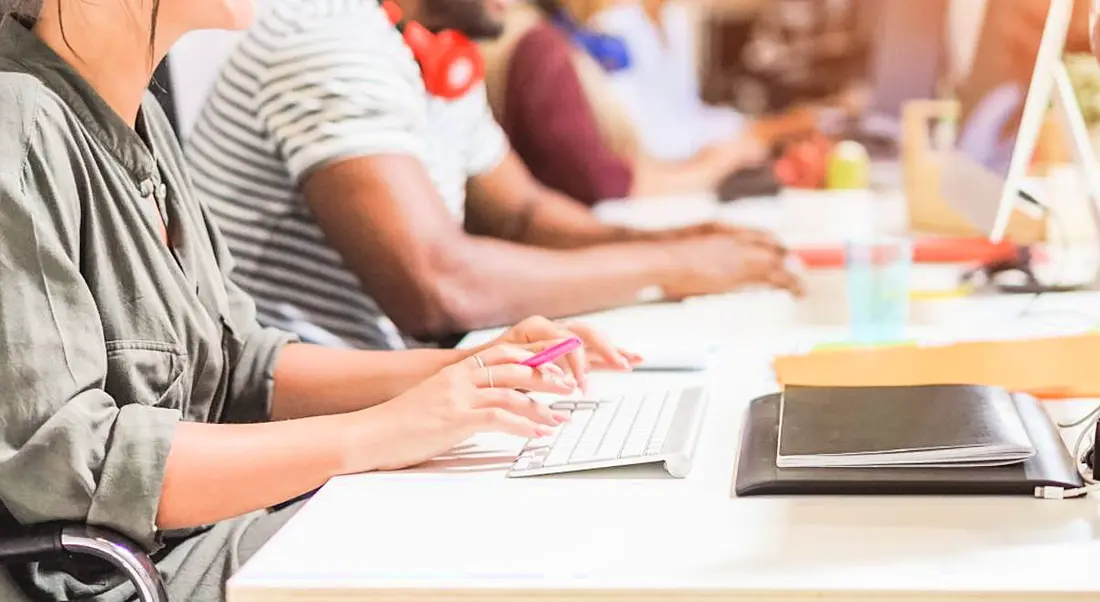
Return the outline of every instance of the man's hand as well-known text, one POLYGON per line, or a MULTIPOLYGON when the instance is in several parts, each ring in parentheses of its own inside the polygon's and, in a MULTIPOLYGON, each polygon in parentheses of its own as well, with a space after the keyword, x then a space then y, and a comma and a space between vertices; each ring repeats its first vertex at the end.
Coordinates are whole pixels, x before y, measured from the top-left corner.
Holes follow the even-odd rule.
POLYGON ((737 170, 759 166, 769 157, 770 150, 768 145, 755 135, 747 134, 729 141, 708 146, 699 151, 699 156, 709 162, 720 167, 720 172, 729 173, 737 170))
POLYGON ((662 285, 669 298, 680 299, 688 297, 724 293, 748 286, 759 285, 769 286, 786 290, 797 296, 802 294, 801 282, 788 268, 786 252, 772 245, 748 242, 743 239, 723 233, 706 235, 685 239, 674 250, 673 261, 681 267, 662 285))
POLYGON ((662 231, 660 237, 666 240, 673 239, 688 239, 702 236, 717 235, 731 236, 747 244, 753 244, 770 248, 785 254, 787 250, 783 243, 770 232, 750 227, 737 225, 719 221, 710 221, 703 223, 662 231))

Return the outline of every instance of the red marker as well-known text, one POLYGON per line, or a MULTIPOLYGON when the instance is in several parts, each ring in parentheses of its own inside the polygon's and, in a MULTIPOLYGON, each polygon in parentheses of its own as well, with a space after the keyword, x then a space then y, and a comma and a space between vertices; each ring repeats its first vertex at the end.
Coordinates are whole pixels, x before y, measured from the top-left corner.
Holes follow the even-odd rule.
POLYGON ((536 368, 542 365, 556 360, 574 350, 580 347, 583 344, 580 338, 573 337, 551 347, 541 352, 522 362, 522 365, 533 368, 536 368))

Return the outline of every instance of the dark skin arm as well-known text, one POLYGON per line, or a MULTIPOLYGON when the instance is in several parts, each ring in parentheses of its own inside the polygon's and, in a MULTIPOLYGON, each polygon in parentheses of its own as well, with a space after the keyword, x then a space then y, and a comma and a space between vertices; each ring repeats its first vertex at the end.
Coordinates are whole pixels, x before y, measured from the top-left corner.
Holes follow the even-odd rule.
POLYGON ((761 231, 714 222, 683 228, 656 230, 641 230, 608 225, 599 221, 587 207, 538 183, 513 152, 495 170, 472 179, 468 188, 467 223, 478 233, 499 238, 517 240, 526 244, 554 248, 576 248, 606 243, 670 241, 699 235, 722 234, 733 236, 743 241, 785 252, 781 244, 771 235, 761 231))
POLYGON ((472 231, 489 236, 549 248, 565 249, 585 247, 604 243, 644 239, 644 233, 632 229, 612 226, 600 222, 586 206, 564 195, 543 186, 535 179, 514 152, 510 152, 493 171, 472 178, 468 185, 467 219, 472 231))
MULTIPOLYGON (((376 156, 346 160, 319 169, 306 178, 302 188, 313 212, 327 238, 385 312, 404 331, 415 336, 434 336, 514 322, 528 315, 541 314, 556 317, 579 314, 636 302, 641 291, 664 282, 672 248, 630 243, 560 251, 552 251, 490 238, 467 235, 446 209, 421 162, 408 156, 376 156)), ((585 223, 584 212, 561 208, 543 213, 534 230, 564 228, 564 223, 585 223)), ((588 229, 596 237, 602 228, 593 223, 588 229)))

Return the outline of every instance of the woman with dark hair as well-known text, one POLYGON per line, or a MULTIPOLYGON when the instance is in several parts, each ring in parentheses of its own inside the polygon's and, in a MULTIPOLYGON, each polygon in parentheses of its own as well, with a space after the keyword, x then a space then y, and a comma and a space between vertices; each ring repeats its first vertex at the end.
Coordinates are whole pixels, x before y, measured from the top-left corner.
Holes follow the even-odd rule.
MULTIPOLYGON (((517 363, 547 345, 576 333, 586 340, 594 363, 628 369, 633 360, 584 328, 532 318, 478 349, 368 352, 327 349, 296 343, 286 334, 257 326, 253 302, 226 278, 233 266, 223 241, 194 192, 178 146, 161 109, 145 92, 153 70, 179 36, 199 28, 243 28, 253 12, 252 0, 49 0, 0 6, 0 154, 0 378, 0 538, 14 526, 78 520, 128 535, 152 555, 173 599, 203 602, 222 599, 226 578, 292 515, 298 506, 266 510, 314 489, 338 474, 406 467, 430 459, 478 432, 500 431, 523 437, 545 436, 564 419, 517 390, 566 393, 583 380, 590 360, 580 351, 557 365, 534 371, 517 363)), ((11 576, 33 599, 129 600, 135 595, 122 576, 75 562, 10 567, 11 576)))

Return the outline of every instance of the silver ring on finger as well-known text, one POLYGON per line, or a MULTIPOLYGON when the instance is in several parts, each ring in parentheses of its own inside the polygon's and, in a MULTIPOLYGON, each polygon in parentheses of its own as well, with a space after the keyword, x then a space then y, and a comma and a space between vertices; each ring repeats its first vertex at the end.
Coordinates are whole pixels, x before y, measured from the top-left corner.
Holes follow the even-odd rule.
POLYGON ((482 359, 479 354, 475 354, 472 356, 479 368, 484 369, 486 369, 486 365, 482 359))
POLYGON ((495 388, 494 380, 492 374, 491 367, 484 367, 485 370, 489 389, 490 388, 495 388))

